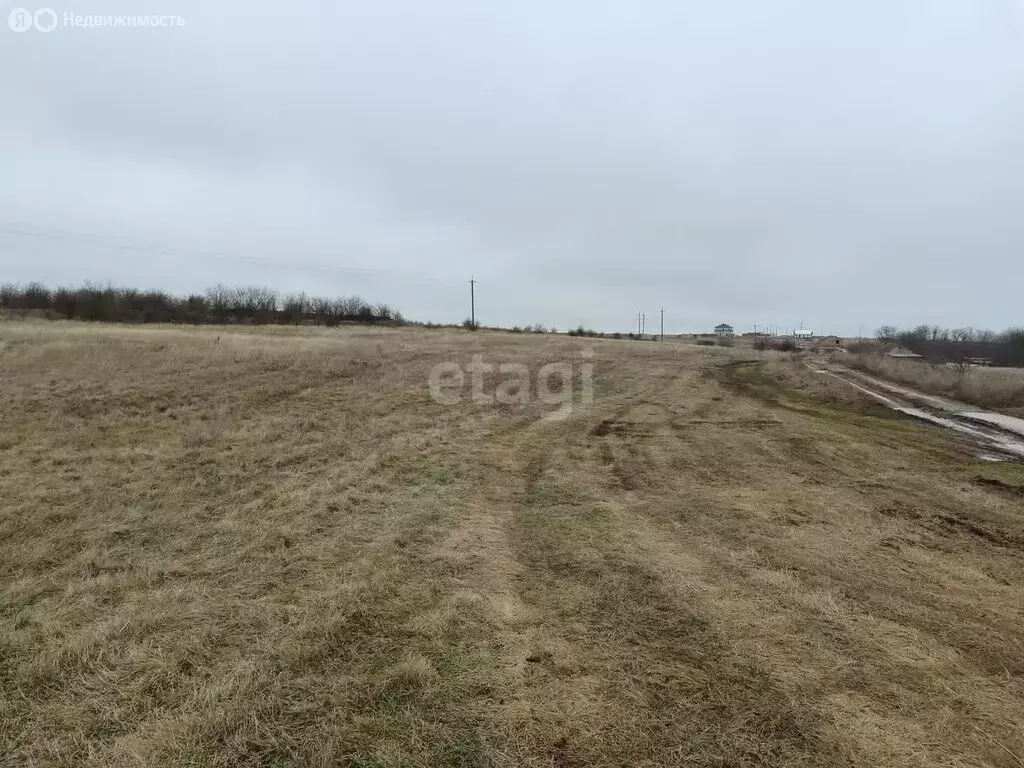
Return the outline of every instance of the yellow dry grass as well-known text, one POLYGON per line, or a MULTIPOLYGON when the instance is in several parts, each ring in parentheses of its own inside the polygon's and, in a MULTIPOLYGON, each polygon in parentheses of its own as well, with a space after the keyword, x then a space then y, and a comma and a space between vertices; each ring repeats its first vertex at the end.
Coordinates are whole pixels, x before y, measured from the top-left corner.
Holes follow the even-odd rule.
POLYGON ((979 464, 936 429, 876 410, 778 356, 747 363, 744 352, 690 346, 451 331, 131 328, 65 324, 2 323, 0 344, 0 764, 50 766, 657 766, 1024 766, 1024 498, 1021 466, 979 464), (562 421, 542 419, 549 408, 435 404, 426 387, 431 365, 483 353, 493 362, 573 361, 585 345, 594 350, 595 396, 562 421))

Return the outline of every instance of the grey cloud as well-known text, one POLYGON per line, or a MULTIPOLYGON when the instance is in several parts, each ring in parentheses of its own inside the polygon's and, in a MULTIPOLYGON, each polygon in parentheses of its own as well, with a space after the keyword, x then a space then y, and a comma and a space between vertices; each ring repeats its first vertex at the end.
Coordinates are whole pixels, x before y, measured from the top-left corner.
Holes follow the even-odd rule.
POLYGON ((192 290, 220 280, 273 282, 281 288, 365 293, 423 319, 458 320, 467 313, 465 279, 478 275, 485 321, 628 329, 637 310, 665 307, 673 329, 703 328, 718 322, 797 324, 850 333, 885 322, 1005 325, 1017 322, 1024 238, 1024 37, 1018 0, 760 3, 474 2, 292 3, 96 2, 56 12, 174 14, 187 21, 181 29, 0 31, 0 77, 6 102, 0 137, 6 149, 0 184, 0 265, 5 279, 116 279, 192 290), (98 236, 95 242, 1 234, 11 220, 98 236), (180 258, 103 246, 103 238, 151 244, 180 258))

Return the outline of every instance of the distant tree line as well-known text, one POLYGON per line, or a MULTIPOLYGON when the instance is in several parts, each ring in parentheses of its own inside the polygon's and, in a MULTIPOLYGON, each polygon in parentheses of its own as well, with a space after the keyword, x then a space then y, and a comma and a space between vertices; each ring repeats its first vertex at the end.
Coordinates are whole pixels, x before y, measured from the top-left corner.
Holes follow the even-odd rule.
POLYGON ((938 326, 921 325, 911 329, 901 330, 893 326, 883 326, 876 331, 877 339, 886 344, 901 345, 934 363, 957 363, 974 359, 983 359, 997 366, 1024 367, 1024 328, 1013 328, 1000 332, 969 328, 945 329, 938 326))
POLYGON ((38 282, 25 285, 0 284, 0 309, 17 313, 34 313, 57 319, 76 319, 92 321, 138 323, 239 324, 309 324, 330 326, 345 322, 400 324, 406 322, 399 311, 385 304, 372 304, 359 297, 326 298, 297 293, 283 295, 272 289, 261 287, 229 287, 218 285, 202 293, 179 296, 163 291, 86 284, 80 287, 60 287, 52 289, 38 282))

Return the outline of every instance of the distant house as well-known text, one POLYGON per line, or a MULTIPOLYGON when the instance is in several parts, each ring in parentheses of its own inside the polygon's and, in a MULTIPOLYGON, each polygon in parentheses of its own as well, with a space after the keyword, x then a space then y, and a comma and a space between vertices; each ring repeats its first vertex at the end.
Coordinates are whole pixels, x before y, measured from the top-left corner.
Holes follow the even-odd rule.
POLYGON ((794 331, 793 335, 798 339, 806 340, 810 340, 814 338, 814 334, 813 330, 801 329, 794 331))
POLYGON ((842 340, 837 336, 831 335, 817 339, 814 346, 818 350, 824 350, 828 349, 841 348, 842 344, 842 340))
POLYGON ((734 330, 732 326, 725 323, 723 323, 716 326, 714 330, 716 336, 723 337, 730 337, 734 335, 734 330))

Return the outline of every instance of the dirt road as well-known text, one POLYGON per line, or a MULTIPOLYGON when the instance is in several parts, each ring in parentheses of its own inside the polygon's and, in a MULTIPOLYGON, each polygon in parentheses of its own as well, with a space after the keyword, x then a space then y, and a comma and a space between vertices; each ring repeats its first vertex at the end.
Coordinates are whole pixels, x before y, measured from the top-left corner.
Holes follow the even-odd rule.
POLYGON ((952 430, 962 436, 977 448, 978 457, 994 460, 1015 459, 1024 461, 1024 419, 982 410, 954 400, 925 394, 833 363, 820 361, 807 365, 818 374, 836 377, 895 410, 952 430))

